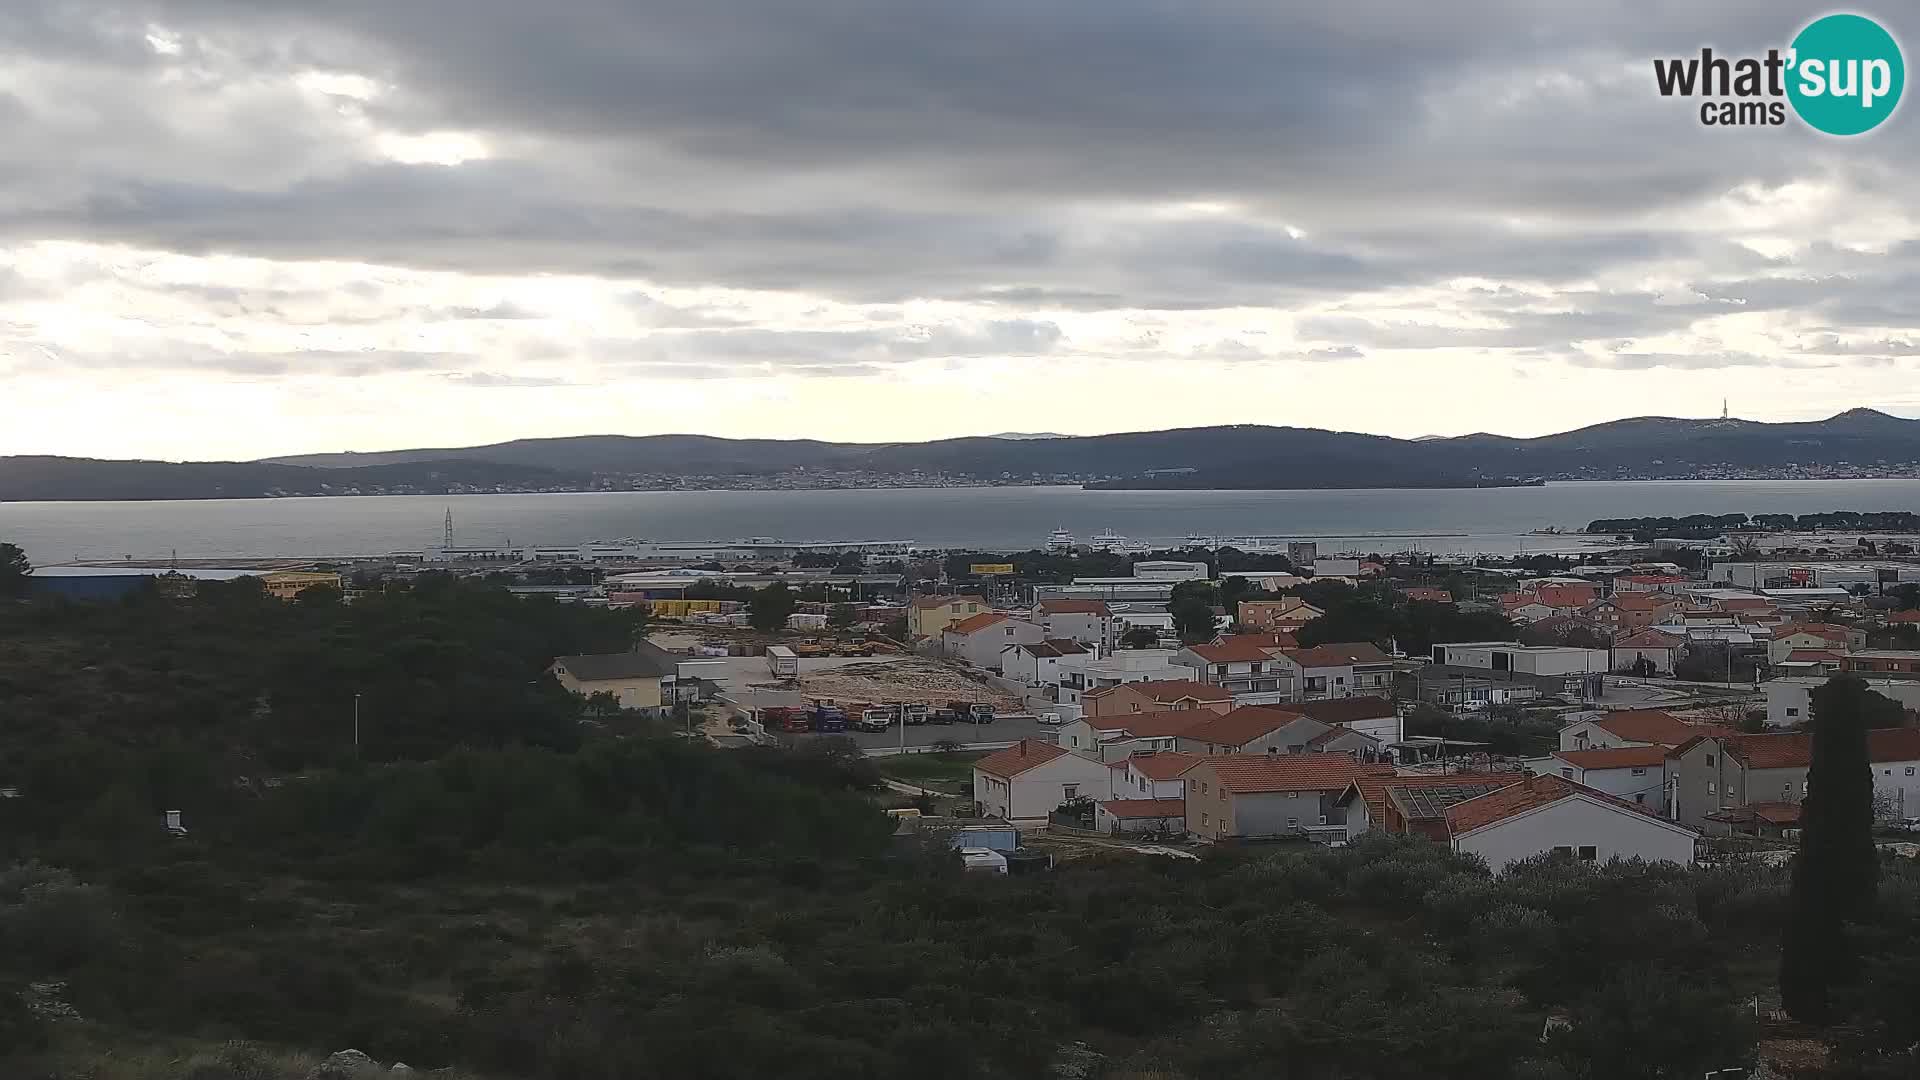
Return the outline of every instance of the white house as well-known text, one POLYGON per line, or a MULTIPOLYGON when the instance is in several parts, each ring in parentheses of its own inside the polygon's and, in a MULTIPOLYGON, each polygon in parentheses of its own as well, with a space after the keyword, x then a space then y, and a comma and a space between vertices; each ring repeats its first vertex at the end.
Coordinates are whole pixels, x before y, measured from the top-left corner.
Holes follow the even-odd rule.
POLYGON ((1295 701, 1308 701, 1364 695, 1383 695, 1390 692, 1394 671, 1393 660, 1370 642, 1319 645, 1314 647, 1278 650, 1276 658, 1282 672, 1290 673, 1295 701))
POLYGON ((1077 642, 1069 639, 1050 639, 1035 643, 1016 643, 1003 646, 998 667, 1004 677, 1029 686, 1058 686, 1072 673, 1081 672, 1093 654, 1077 642))
POLYGON ((1449 806, 1445 812, 1447 833, 1454 851, 1481 856, 1496 874, 1518 861, 1545 853, 1558 852, 1584 861, 1604 862, 1617 858, 1692 864, 1699 833, 1631 803, 1558 776, 1542 775, 1449 806))
POLYGON ((1101 600, 1049 599, 1034 604, 1032 621, 1040 625, 1049 640, 1068 639, 1094 649, 1110 648, 1114 641, 1113 618, 1108 604, 1101 600))
POLYGON ((1044 637, 1042 629, 1034 623, 997 613, 981 613, 947 627, 941 634, 944 654, 984 669, 997 670, 1002 651, 1007 645, 1019 643, 1031 644, 1040 642, 1044 637))
POLYGON ((1080 797, 1102 800, 1111 798, 1111 772, 1106 764, 1049 743, 1025 740, 973 763, 974 799, 979 803, 982 814, 1012 821, 1044 819, 1062 803, 1080 797))
POLYGON ((1078 672, 1069 671, 1061 686, 1061 702, 1077 704, 1085 693, 1127 683, 1190 680, 1193 676, 1192 669, 1172 664, 1175 649, 1119 649, 1084 663, 1078 672))
POLYGON ((1601 749, 1556 751, 1547 758, 1530 761, 1529 768, 1538 775, 1556 775, 1638 805, 1661 809, 1664 805, 1666 747, 1655 745, 1601 749))
POLYGON ((1615 672, 1632 672, 1644 661, 1652 665, 1652 673, 1656 675, 1672 675, 1676 662, 1685 655, 1686 638, 1649 628, 1617 639, 1611 647, 1611 666, 1615 672))
POLYGON ((1213 643, 1188 646, 1176 654, 1173 661, 1193 670, 1195 680, 1227 689, 1243 704, 1294 701, 1294 677, 1292 669, 1276 657, 1281 648, 1270 644, 1272 635, 1236 635, 1213 643), (1248 695, 1260 695, 1258 700, 1249 700, 1248 695))
POLYGON ((1077 753, 1085 754, 1109 763, 1125 760, 1132 755, 1176 750, 1181 733, 1216 717, 1216 713, 1203 709, 1145 711, 1138 713, 1088 717, 1083 715, 1062 725, 1058 735, 1059 745, 1077 753))
POLYGON ((1180 775, 1201 759, 1198 755, 1171 751, 1138 753, 1116 762, 1108 763, 1112 772, 1112 790, 1115 798, 1142 799, 1177 798, 1184 796, 1185 785, 1180 775))

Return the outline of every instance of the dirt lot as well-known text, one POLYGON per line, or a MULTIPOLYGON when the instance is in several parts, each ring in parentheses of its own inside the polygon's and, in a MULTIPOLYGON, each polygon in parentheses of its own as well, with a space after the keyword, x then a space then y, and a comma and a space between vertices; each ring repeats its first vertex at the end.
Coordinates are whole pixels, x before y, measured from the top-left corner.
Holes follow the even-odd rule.
POLYGON ((855 701, 922 703, 937 707, 954 700, 992 704, 1000 712, 1018 711, 1020 702, 979 677, 953 665, 922 657, 902 657, 874 663, 852 662, 826 670, 801 672, 797 688, 808 697, 855 701))

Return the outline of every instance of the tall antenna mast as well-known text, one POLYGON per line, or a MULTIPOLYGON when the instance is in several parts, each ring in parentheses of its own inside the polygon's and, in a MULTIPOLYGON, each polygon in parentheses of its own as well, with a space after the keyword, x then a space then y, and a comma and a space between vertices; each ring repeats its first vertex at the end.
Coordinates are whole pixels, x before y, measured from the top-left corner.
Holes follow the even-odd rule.
POLYGON ((1723 396, 1723 404, 1722 419, 1725 420, 1730 419, 1728 405, 1728 399, 1723 396))
POLYGON ((446 511, 444 529, 444 548, 449 549, 453 548, 454 536, 453 516, 449 506, 446 511))

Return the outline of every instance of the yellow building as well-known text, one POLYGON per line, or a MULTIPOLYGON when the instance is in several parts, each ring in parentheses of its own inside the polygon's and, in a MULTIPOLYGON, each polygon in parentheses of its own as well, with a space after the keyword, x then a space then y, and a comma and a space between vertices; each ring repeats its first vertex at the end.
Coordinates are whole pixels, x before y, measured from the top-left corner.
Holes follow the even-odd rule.
POLYGON ((909 634, 915 638, 938 637, 952 624, 991 610, 985 598, 973 593, 947 596, 922 596, 914 599, 909 616, 909 634))
POLYGON ((556 658, 549 669, 564 688, 586 699, 602 693, 611 695, 622 709, 659 711, 666 705, 669 686, 676 680, 677 658, 649 643, 640 642, 633 651, 624 653, 570 656, 556 658))
POLYGON ((338 590, 343 590, 343 579, 340 574, 328 572, 277 572, 264 575, 261 580, 264 590, 270 595, 282 600, 291 600, 307 589, 317 587, 326 587, 338 590))

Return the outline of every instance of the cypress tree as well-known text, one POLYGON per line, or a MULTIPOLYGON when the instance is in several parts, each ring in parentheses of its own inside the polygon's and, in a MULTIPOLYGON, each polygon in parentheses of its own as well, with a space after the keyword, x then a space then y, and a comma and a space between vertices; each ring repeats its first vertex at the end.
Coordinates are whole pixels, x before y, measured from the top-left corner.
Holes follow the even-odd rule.
POLYGON ((1878 860, 1872 837, 1872 776, 1866 734, 1873 693, 1858 676, 1837 676, 1812 693, 1811 761, 1802 809, 1800 846, 1793 863, 1790 911, 1784 938, 1780 979, 1783 1005, 1794 1018, 1815 1024, 1832 1021, 1832 990, 1850 980, 1857 966, 1844 926, 1869 914, 1877 884, 1878 860))

